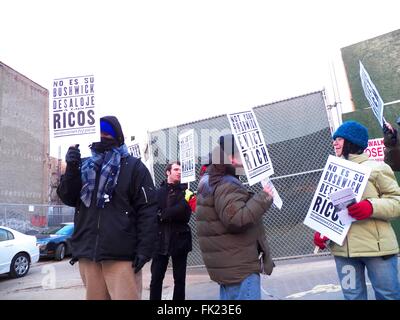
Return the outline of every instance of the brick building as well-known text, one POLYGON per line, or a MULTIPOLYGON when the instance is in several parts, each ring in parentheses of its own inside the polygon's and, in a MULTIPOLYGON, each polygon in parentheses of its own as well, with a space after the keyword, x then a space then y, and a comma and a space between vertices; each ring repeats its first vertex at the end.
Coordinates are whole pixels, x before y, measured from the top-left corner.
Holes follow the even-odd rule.
POLYGON ((50 185, 50 161, 48 156, 49 144, 48 110, 49 96, 48 90, 0 61, 0 203, 29 204, 45 204, 49 203, 50 185))

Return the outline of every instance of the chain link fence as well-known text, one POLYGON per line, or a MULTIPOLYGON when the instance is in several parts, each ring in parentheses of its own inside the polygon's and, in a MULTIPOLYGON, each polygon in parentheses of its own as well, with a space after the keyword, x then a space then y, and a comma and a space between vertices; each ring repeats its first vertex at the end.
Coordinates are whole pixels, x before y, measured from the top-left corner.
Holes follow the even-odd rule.
MULTIPOLYGON (((330 128, 327 115, 324 91, 319 91, 313 93, 253 108, 267 144, 274 170, 274 175, 270 177, 283 201, 282 211, 272 207, 264 217, 263 221, 274 259, 283 259, 312 254, 314 249, 313 240, 313 230, 304 225, 303 221, 306 215, 327 159, 333 152, 330 128)), ((197 190, 198 176, 201 165, 207 162, 209 153, 216 144, 218 137, 231 132, 228 120, 225 115, 215 117, 149 133, 151 152, 153 158, 152 169, 154 174, 155 184, 159 185, 165 178, 165 168, 167 163, 178 159, 178 135, 188 129, 194 129, 195 137, 195 154, 197 154, 196 175, 196 181, 190 183, 190 190, 197 190)), ((193 249, 188 258, 188 265, 202 265, 203 261, 198 243, 195 221, 195 213, 190 220, 193 237, 193 249)), ((257 192, 262 189, 259 183, 248 188, 253 192, 257 192)), ((246 177, 242 181, 246 184, 246 177)))
POLYGON ((28 234, 34 234, 48 227, 58 225, 59 223, 72 222, 74 217, 74 208, 60 205, 16 204, 0 204, 0 225, 9 227, 20 232, 28 234))
MULTIPOLYGON (((323 90, 313 93, 253 108, 267 144, 275 174, 271 178, 283 202, 282 211, 272 206, 263 218, 263 222, 274 259, 283 259, 313 254, 313 231, 303 224, 306 215, 328 155, 333 154, 332 143, 323 90)), ((209 153, 216 144, 219 136, 230 133, 230 126, 226 115, 215 117, 149 133, 151 155, 153 163, 152 168, 156 185, 165 179, 165 168, 167 163, 178 158, 178 134, 188 129, 194 129, 197 160, 196 168, 197 180, 189 184, 192 191, 197 189, 199 171, 202 164, 207 163, 209 153)), ((0 224, 25 233, 35 233, 46 227, 73 221, 75 208, 59 205, 0 204, 0 224)), ((188 258, 188 266, 204 265, 198 242, 196 227, 196 215, 192 214, 190 222, 193 238, 193 249, 188 258)), ((245 177, 241 177, 243 183, 253 192, 261 191, 261 183, 249 187, 245 177)))

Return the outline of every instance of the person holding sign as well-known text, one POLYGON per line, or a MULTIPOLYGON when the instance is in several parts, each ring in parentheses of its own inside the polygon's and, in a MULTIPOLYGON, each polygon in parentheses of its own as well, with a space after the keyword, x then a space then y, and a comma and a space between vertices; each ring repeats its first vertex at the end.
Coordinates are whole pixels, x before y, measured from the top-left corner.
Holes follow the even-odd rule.
MULTIPOLYGON (((189 189, 187 189, 185 193, 185 198, 190 206, 193 213, 197 212, 196 211, 197 198, 196 194, 189 189)), ((199 174, 199 181, 205 173, 210 163, 209 162, 206 164, 201 166, 199 174)), ((210 157, 211 159, 211 154, 210 157)))
MULTIPOLYGON (((360 202, 348 206, 348 214, 356 220, 351 225, 344 243, 340 246, 332 241, 328 246, 334 256, 337 270, 345 300, 367 300, 367 291, 365 273, 366 268, 377 299, 400 299, 400 286, 398 278, 398 258, 399 248, 394 230, 391 225, 390 220, 400 217, 400 189, 393 172, 387 164, 367 159, 368 155, 363 152, 368 144, 368 130, 362 125, 354 121, 349 121, 342 124, 333 135, 333 145, 337 156, 370 167, 372 170, 360 202)), ((314 243, 322 249, 325 247, 326 236, 321 239, 321 235, 317 232, 314 236, 314 243)))
POLYGON ((142 287, 142 279, 141 270, 144 265, 152 256, 156 239, 157 221, 157 206, 154 187, 151 175, 143 163, 138 159, 129 155, 128 150, 124 142, 124 136, 119 122, 116 117, 107 116, 100 119, 101 141, 91 144, 92 157, 81 160, 80 150, 77 145, 70 147, 66 155, 66 170, 57 189, 57 193, 64 204, 76 208, 74 220, 75 229, 71 239, 72 255, 71 265, 79 260, 79 270, 86 289, 86 299, 90 300, 127 299, 132 300, 141 299, 142 287))
MULTIPOLYGON (((384 140, 385 149, 384 152, 384 162, 388 164, 392 169, 394 171, 400 171, 400 147, 398 133, 396 129, 392 127, 389 123, 385 122, 383 126, 384 140)), ((398 121, 400 120, 399 117, 398 121)))
POLYGON ((260 273, 271 274, 274 266, 265 233, 262 217, 271 206, 273 201, 273 195, 271 189, 267 186, 257 194, 250 194, 236 175, 236 169, 242 171, 243 165, 232 134, 220 137, 218 146, 213 149, 212 161, 199 183, 197 195, 196 222, 200 247, 204 262, 211 279, 220 285, 220 300, 261 300, 261 288, 260 273))
POLYGON ((195 193, 188 188, 188 189, 185 190, 185 199, 190 207, 192 212, 194 213, 196 209, 196 197, 195 193))
POLYGON ((187 261, 188 254, 192 249, 192 238, 189 223, 192 211, 188 203, 185 198, 185 191, 187 188, 187 184, 181 184, 181 169, 180 162, 176 161, 167 165, 165 172, 167 177, 166 181, 163 181, 157 191, 158 207, 158 239, 157 250, 153 258, 151 266, 150 300, 161 300, 163 281, 170 257, 172 258, 174 285, 173 300, 185 300, 185 285, 187 261))

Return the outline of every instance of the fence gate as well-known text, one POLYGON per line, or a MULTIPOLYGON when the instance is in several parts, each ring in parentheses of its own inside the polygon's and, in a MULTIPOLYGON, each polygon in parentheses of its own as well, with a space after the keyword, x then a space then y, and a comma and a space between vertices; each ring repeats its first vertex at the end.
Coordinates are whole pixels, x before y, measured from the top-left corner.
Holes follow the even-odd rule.
MULTIPOLYGON (((263 221, 274 259, 281 259, 312 254, 314 249, 313 238, 313 230, 304 225, 303 221, 306 215, 328 156, 333 153, 331 134, 325 105, 324 90, 253 108, 256 116, 265 138, 274 169, 274 175, 270 177, 283 201, 282 211, 272 207, 264 217, 263 221)), ((196 172, 197 181, 190 183, 190 190, 197 190, 198 177, 201 164, 206 162, 209 153, 216 144, 219 136, 230 133, 230 127, 226 115, 215 117, 161 130, 149 133, 151 151, 153 159, 152 169, 157 187, 165 177, 164 173, 167 162, 178 159, 178 134, 188 129, 194 129, 195 135, 195 149, 197 156, 196 172)), ((198 244, 195 222, 195 213, 190 220, 193 237, 193 249, 188 258, 188 265, 202 265, 203 261, 198 244)), ((261 190, 261 183, 248 188, 255 193, 261 190)), ((244 176, 243 182, 247 183, 244 176)))

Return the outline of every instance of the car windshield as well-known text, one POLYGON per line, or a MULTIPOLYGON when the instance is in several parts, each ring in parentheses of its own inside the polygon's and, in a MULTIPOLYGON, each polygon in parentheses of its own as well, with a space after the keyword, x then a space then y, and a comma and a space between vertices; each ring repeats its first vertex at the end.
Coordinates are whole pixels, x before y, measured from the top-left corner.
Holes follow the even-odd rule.
POLYGON ((72 234, 73 229, 73 225, 66 225, 64 226, 55 233, 55 234, 60 235, 68 235, 72 234))
POLYGON ((50 234, 54 234, 58 232, 58 231, 64 227, 63 225, 59 226, 50 227, 47 229, 40 232, 42 234, 48 235, 50 234))

